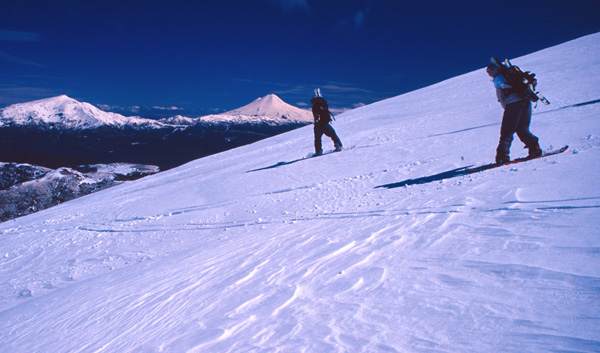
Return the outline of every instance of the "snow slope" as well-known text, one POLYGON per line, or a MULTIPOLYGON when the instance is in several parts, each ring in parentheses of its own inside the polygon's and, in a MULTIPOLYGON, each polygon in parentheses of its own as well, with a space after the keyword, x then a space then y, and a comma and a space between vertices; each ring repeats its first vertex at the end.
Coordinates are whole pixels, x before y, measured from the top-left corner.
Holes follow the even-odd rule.
MULTIPOLYGON (((488 164, 494 157, 502 112, 489 79, 483 69, 337 116, 335 127, 347 150, 302 160, 312 149, 312 128, 306 127, 84 197, 35 214, 0 224, 0 352, 530 352, 559 351, 596 352, 600 350, 600 77, 600 34, 595 34, 512 61, 538 74, 540 91, 554 104, 535 108, 532 129, 545 149, 570 144, 568 153, 464 176, 389 189, 378 186, 436 175, 468 165, 488 164)), ((512 146, 513 158, 527 154, 518 140, 512 146)))

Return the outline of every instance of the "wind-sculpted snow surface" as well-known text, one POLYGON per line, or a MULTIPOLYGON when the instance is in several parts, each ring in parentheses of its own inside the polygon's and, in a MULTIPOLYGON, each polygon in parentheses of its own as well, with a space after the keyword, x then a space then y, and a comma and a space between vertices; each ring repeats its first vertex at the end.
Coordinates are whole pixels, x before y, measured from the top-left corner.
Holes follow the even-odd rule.
MULTIPOLYGON (((544 147, 570 145, 566 153, 469 175, 391 189, 375 187, 489 161, 494 157, 502 112, 484 69, 340 115, 334 125, 349 150, 291 163, 307 155, 312 150, 312 129, 306 127, 75 200, 38 213, 0 224, 0 352, 52 351, 57 352, 485 352, 598 351, 600 347, 600 178, 600 111, 596 104, 582 104, 600 98, 600 34, 596 34, 512 61, 539 74, 539 88, 554 104, 535 109, 532 128, 544 147)), ((512 150, 513 158, 527 154, 515 140, 512 150)))

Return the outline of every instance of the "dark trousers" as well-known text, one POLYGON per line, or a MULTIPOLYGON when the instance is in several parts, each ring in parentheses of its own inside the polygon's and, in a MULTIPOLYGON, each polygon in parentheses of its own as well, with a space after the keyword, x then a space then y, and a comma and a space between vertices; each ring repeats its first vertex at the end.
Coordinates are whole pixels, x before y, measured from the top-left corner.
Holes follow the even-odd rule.
POLYGON ((318 124, 318 123, 314 125, 315 148, 315 152, 318 153, 322 151, 322 136, 323 134, 329 137, 333 140, 335 146, 343 146, 333 127, 329 124, 318 124))
POLYGON ((526 148, 533 148, 538 146, 538 138, 529 131, 531 120, 531 102, 528 100, 522 100, 517 102, 511 103, 506 105, 502 121, 499 144, 497 148, 497 155, 509 154, 511 144, 515 133, 524 144, 526 148))

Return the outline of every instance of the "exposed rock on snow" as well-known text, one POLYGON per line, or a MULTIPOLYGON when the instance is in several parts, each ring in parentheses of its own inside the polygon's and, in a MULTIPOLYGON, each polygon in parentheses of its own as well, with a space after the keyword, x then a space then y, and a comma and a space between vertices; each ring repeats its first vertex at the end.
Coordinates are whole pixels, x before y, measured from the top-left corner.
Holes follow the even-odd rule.
POLYGON ((5 163, 0 163, 0 222, 36 212, 85 195, 117 185, 126 180, 132 180, 156 173, 160 170, 156 166, 120 164, 81 166, 80 171, 69 168, 61 168, 54 170, 47 168, 25 164, 5 163))
POLYGON ((52 169, 27 164, 5 163, 0 163, 0 190, 8 189, 10 187, 16 184, 22 183, 27 181, 39 179, 52 170, 52 169))

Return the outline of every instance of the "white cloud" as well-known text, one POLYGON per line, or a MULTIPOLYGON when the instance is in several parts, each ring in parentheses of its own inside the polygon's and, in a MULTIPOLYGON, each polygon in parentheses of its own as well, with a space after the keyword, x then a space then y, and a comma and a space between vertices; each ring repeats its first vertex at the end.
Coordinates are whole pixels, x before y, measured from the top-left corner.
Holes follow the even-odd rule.
POLYGON ((330 84, 323 85, 322 88, 323 89, 334 92, 338 94, 348 94, 352 93, 357 94, 371 94, 372 92, 366 89, 341 84, 333 83, 328 83, 330 84))
POLYGON ((173 111, 178 110, 183 110, 183 108, 175 107, 176 106, 166 107, 155 106, 151 107, 154 109, 161 110, 173 111))
POLYGON ((98 108, 104 111, 113 112, 117 112, 121 114, 125 113, 128 114, 139 114, 141 109, 139 106, 131 106, 127 107, 117 106, 113 106, 106 104, 95 104, 98 108))
POLYGON ((113 108, 109 105, 105 104, 96 104, 96 107, 104 111, 109 111, 113 108))

